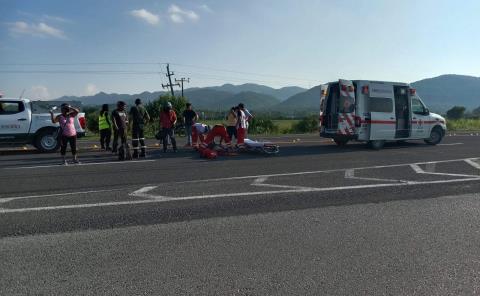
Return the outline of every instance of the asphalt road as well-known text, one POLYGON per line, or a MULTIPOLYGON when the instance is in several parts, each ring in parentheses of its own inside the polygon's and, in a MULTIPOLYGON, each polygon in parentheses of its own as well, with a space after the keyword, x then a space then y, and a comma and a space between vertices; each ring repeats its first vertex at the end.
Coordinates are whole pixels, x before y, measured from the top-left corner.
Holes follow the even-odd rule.
POLYGON ((442 144, 434 147, 418 142, 388 145, 381 151, 368 150, 362 143, 340 148, 315 136, 274 137, 282 148, 279 156, 244 155, 224 157, 212 161, 200 159, 197 154, 185 149, 176 154, 163 154, 156 148, 150 149, 147 160, 118 162, 110 154, 90 148, 91 143, 82 143, 81 165, 59 166, 59 155, 16 152, 0 156, 0 294, 5 295, 105 295, 455 295, 474 295, 480 293, 480 234, 478 228, 480 224, 480 136, 447 136, 442 144))

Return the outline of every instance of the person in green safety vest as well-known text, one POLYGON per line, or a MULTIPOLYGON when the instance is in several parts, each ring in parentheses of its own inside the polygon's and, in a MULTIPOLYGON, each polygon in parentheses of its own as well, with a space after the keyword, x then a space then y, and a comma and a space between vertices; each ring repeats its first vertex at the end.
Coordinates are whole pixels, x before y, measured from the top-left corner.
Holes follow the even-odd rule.
POLYGON ((107 151, 111 151, 110 145, 111 135, 111 124, 109 116, 108 104, 103 104, 101 110, 99 114, 98 122, 99 126, 100 138, 101 149, 107 151))

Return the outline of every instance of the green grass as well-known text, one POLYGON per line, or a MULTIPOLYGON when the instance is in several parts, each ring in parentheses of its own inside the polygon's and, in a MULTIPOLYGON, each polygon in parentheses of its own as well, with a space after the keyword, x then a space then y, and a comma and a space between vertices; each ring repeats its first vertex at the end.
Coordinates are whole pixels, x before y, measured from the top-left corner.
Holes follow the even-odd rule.
POLYGON ((447 118, 447 130, 452 131, 479 131, 480 129, 480 119, 468 119, 448 120, 447 118))

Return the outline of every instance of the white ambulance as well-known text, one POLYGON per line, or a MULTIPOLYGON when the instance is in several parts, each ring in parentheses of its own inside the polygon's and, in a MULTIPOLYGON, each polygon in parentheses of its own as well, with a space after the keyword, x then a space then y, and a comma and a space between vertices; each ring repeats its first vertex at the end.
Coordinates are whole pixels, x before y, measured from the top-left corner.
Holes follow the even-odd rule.
POLYGON ((386 141, 401 141, 417 139, 422 139, 427 143, 433 145, 440 143, 446 132, 446 120, 442 116, 430 112, 417 94, 415 89, 404 83, 356 80, 341 80, 326 84, 321 86, 320 111, 320 136, 333 139, 340 146, 345 145, 348 141, 353 140, 367 142, 373 149, 381 149, 386 141))

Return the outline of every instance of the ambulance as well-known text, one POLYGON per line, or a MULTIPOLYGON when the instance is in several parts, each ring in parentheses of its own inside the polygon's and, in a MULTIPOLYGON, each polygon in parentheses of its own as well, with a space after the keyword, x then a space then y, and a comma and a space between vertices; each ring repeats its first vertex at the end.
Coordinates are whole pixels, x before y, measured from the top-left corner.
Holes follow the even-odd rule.
POLYGON ((346 80, 340 79, 339 81, 321 85, 319 130, 320 136, 333 139, 338 146, 345 146, 350 140, 366 142, 374 149, 381 149, 386 141, 401 141, 422 139, 428 144, 435 145, 440 143, 446 132, 446 120, 440 115, 430 112, 417 94, 415 89, 404 83, 357 80, 346 80))

